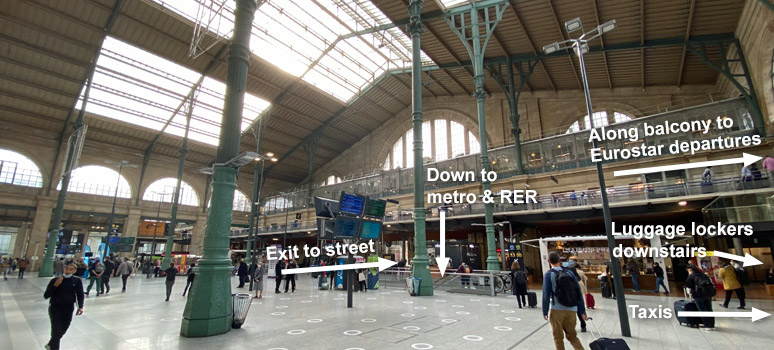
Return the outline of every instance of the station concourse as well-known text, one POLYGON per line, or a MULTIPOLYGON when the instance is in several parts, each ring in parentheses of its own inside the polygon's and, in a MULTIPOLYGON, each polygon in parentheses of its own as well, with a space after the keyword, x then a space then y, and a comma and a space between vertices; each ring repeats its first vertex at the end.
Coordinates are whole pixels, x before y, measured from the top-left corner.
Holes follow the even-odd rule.
POLYGON ((774 41, 774 3, 770 0, 703 1, 381 0, 7 0, 0 8, 0 283, 0 349, 579 349, 770 349, 774 307, 774 41))

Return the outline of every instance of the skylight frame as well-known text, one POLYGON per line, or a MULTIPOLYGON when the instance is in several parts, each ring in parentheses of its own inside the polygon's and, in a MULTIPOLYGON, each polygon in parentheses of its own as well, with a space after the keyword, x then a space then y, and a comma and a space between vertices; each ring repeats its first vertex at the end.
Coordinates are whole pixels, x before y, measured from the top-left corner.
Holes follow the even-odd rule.
MULTIPOLYGON (((86 109, 90 113, 109 118, 115 119, 158 131, 166 123, 200 78, 201 74, 160 56, 112 37, 108 36, 102 46, 98 60, 86 109)), ((219 144, 220 131, 226 87, 224 83, 206 76, 197 90, 189 131, 189 139, 214 146, 219 144)), ((242 131, 246 130, 260 114, 264 110, 270 106, 269 102, 247 92, 243 106, 241 126, 242 131)), ((183 105, 173 117, 164 133, 183 137, 185 129, 187 105, 183 105)), ((84 89, 79 98, 79 102, 83 100, 84 89)))
MULTIPOLYGON (((298 0, 270 0, 260 6, 256 12, 250 46, 252 53, 288 73, 301 79, 343 102, 349 102, 386 72, 395 69, 404 69, 411 66, 411 39, 397 27, 366 34, 353 35, 355 39, 363 42, 368 50, 341 43, 353 38, 342 39, 342 37, 390 24, 390 19, 370 0, 301 0, 305 6, 300 5, 298 0), (364 57, 372 57, 376 67, 365 74, 354 72, 345 74, 356 61, 347 58, 337 66, 323 64, 327 56, 339 56, 348 54, 347 46, 354 47, 364 57), (380 37, 379 44, 374 45, 368 42, 380 37)), ((151 1, 193 22, 196 18, 199 4, 214 1, 217 8, 225 0, 145 0, 151 1)), ((226 1, 220 16, 220 26, 212 30, 224 38, 229 38, 233 27, 234 5, 232 1, 226 1)), ((422 66, 436 64, 422 51, 422 66)))

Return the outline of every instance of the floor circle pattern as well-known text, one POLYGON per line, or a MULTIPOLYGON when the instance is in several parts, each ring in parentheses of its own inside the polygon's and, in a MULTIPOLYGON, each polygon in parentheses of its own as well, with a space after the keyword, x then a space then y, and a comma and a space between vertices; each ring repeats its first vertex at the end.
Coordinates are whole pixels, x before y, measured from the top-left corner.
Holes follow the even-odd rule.
POLYGON ((343 334, 346 335, 350 336, 357 335, 361 334, 362 332, 358 330, 346 330, 348 331, 344 331, 343 334))
POLYGON ((287 332, 287 334, 292 335, 298 335, 306 333, 306 331, 304 330, 291 330, 287 332))
POLYGON ((484 338, 480 336, 474 335, 466 335, 462 337, 464 340, 473 341, 482 341, 484 338))
POLYGON ((415 326, 406 326, 402 328, 405 330, 412 331, 418 331, 422 328, 415 326))
POLYGON ((321 319, 310 319, 306 321, 309 323, 320 323, 324 321, 321 319))
POLYGON ((511 331, 512 329, 511 327, 503 326, 495 326, 494 329, 500 331, 511 331))
POLYGON ((419 350, 426 350, 433 349, 433 345, 425 343, 416 343, 418 344, 413 344, 411 345, 412 349, 419 350))

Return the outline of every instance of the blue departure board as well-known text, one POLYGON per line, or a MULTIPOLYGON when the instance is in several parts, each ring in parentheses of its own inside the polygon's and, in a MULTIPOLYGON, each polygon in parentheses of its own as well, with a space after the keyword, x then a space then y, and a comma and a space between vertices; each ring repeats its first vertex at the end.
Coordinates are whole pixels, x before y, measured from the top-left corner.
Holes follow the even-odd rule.
POLYGON ((335 239, 357 239, 359 236, 361 224, 362 220, 356 218, 343 216, 338 216, 336 220, 334 235, 335 239))
POLYGON ((350 215, 361 216, 363 212, 365 202, 365 198, 360 196, 344 192, 342 192, 340 199, 340 214, 350 215))

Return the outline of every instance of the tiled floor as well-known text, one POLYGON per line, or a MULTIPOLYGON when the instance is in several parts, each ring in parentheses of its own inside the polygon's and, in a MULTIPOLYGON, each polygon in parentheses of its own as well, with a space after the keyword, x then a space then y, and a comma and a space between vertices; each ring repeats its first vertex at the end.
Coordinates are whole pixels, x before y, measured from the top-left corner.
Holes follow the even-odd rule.
MULTIPOLYGON (((76 317, 63 342, 63 349, 414 349, 553 349, 551 328, 542 318, 540 309, 519 309, 511 296, 494 297, 439 293, 432 297, 409 297, 404 290, 388 289, 355 294, 353 309, 346 309, 346 293, 342 291, 318 291, 314 280, 307 276, 300 277, 298 291, 293 294, 273 294, 273 280, 266 281, 268 294, 261 300, 254 300, 244 327, 219 336, 192 339, 179 336, 182 312, 185 302, 181 294, 185 281, 179 277, 171 302, 164 302, 164 283, 162 279, 148 280, 140 276, 130 279, 127 293, 120 293, 120 279, 113 281, 114 292, 107 296, 87 298, 84 316, 76 317)), ((633 337, 625 339, 631 349, 651 350, 662 349, 774 349, 774 316, 754 323, 747 319, 717 319, 718 332, 705 332, 679 326, 675 320, 631 320, 633 337)), ((41 349, 48 339, 49 324, 42 293, 47 280, 29 278, 21 280, 0 281, 0 349, 41 349)), ((620 335, 615 302, 596 295, 597 309, 589 312, 606 337, 620 335)), ((660 296, 630 295, 627 300, 630 305, 670 307, 677 298, 660 296)), ((770 313, 774 312, 774 301, 754 300, 749 304, 770 313)), ((579 336, 586 346, 594 339, 588 332, 579 336)))

